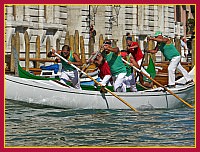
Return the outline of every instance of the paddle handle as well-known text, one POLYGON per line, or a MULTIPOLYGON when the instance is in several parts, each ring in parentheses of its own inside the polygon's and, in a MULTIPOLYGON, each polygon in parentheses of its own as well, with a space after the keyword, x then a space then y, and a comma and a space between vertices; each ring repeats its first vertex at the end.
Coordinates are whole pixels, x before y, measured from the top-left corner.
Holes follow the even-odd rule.
MULTIPOLYGON (((144 73, 140 70, 134 66, 132 66, 134 69, 142 74, 152 81, 159 86, 163 88, 168 92, 174 96, 179 100, 188 106, 188 107, 193 108, 195 108, 187 102, 185 101, 170 90, 168 89, 166 88, 168 87, 163 86, 163 85, 156 81, 152 78, 146 74, 144 73)), ((122 58, 123 62, 124 62, 129 65, 131 64, 122 58)))

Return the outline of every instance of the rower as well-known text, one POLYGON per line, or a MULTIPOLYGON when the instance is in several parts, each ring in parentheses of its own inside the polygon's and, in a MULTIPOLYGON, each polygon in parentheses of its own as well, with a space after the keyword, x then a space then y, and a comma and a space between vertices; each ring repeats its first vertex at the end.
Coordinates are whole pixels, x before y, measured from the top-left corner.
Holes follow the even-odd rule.
POLYGON ((59 54, 64 58, 68 60, 68 62, 66 62, 61 59, 62 67, 61 73, 60 80, 61 83, 66 84, 67 82, 71 82, 73 87, 77 89, 81 89, 80 85, 80 81, 78 72, 75 68, 70 65, 71 64, 78 66, 82 66, 82 63, 79 57, 76 53, 71 50, 70 51, 70 46, 66 45, 65 44, 62 48, 62 51, 58 51, 56 52, 53 48, 52 51, 52 55, 50 56, 56 56, 55 53, 55 52, 59 54))
POLYGON ((103 47, 104 50, 103 50, 102 54, 103 56, 106 60, 107 61, 110 68, 111 73, 113 81, 114 91, 119 92, 125 92, 126 90, 125 86, 123 84, 123 80, 124 82, 127 71, 126 73, 126 68, 124 64, 123 63, 122 58, 120 54, 120 51, 118 47, 112 48, 111 45, 111 41, 109 40, 105 40, 103 47))
POLYGON ((163 54, 165 58, 165 59, 171 61, 169 62, 168 71, 168 83, 167 87, 170 88, 175 88, 175 72, 177 68, 183 75, 186 81, 186 84, 193 83, 193 81, 189 74, 188 73, 182 66, 180 60, 181 62, 181 56, 180 54, 174 45, 170 40, 169 38, 164 37, 161 31, 157 31, 154 36, 155 37, 150 37, 149 40, 152 40, 157 42, 157 44, 156 46, 153 50, 149 50, 146 52, 155 54, 156 53, 160 50, 163 54))

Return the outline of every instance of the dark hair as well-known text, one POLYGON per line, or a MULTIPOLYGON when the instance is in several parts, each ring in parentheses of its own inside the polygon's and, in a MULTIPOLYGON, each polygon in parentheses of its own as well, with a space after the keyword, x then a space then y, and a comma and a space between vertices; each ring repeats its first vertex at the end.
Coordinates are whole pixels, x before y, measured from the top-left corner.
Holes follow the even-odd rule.
POLYGON ((108 44, 111 45, 111 41, 110 40, 106 40, 105 42, 104 40, 104 44, 108 44))
POLYGON ((126 36, 130 36, 130 33, 128 32, 127 31, 126 36))
POLYGON ((66 50, 70 51, 70 46, 68 45, 64 45, 62 48, 62 50, 66 50))
POLYGON ((128 40, 132 41, 132 37, 127 37, 126 40, 128 40))

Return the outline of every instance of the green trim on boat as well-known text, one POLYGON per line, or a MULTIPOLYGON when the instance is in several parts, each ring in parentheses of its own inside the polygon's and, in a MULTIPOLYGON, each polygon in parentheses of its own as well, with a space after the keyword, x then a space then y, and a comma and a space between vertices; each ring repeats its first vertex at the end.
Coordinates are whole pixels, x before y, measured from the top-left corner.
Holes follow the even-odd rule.
MULTIPOLYGON (((18 64, 19 76, 21 78, 31 79, 38 80, 61 80, 58 78, 48 78, 40 76, 37 76, 30 73, 26 71, 18 64)), ((100 91, 101 87, 99 85, 98 87, 86 85, 81 85, 82 90, 98 91, 100 91)), ((138 85, 136 85, 136 86, 138 90, 139 91, 145 90, 143 88, 138 85)), ((107 87, 110 91, 114 92, 113 86, 107 86, 107 87)), ((130 92, 130 90, 131 89, 127 88, 127 92, 130 92)), ((66 84, 71 86, 71 83, 67 82, 68 83, 66 84)))
POLYGON ((37 76, 30 73, 26 71, 18 64, 19 76, 21 78, 33 79, 38 80, 60 80, 57 78, 48 78, 40 76, 37 76))

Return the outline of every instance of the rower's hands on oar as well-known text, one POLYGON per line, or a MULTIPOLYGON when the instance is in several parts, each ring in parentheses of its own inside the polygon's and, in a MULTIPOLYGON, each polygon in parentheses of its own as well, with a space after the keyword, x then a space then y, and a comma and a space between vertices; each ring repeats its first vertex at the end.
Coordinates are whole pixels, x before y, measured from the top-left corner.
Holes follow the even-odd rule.
POLYGON ((56 56, 55 53, 56 52, 53 48, 48 52, 47 57, 55 57, 56 56))
POLYGON ((55 54, 56 50, 52 48, 51 52, 54 54, 55 54))
POLYGON ((131 68, 133 65, 134 67, 133 63, 130 63, 131 68))
POLYGON ((72 64, 72 62, 68 60, 68 64, 72 64))
POLYGON ((102 86, 100 90, 100 93, 107 93, 107 89, 106 91, 105 86, 102 86))

